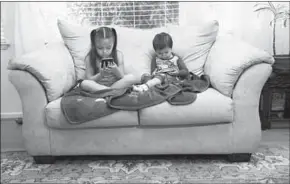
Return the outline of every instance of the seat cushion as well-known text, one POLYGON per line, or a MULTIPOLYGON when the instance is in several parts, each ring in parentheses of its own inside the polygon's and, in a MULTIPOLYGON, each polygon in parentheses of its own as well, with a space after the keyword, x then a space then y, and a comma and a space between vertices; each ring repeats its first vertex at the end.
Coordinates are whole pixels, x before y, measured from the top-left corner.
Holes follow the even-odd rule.
POLYGON ((147 108, 140 110, 140 125, 160 126, 167 125, 202 125, 224 123, 229 123, 233 121, 233 102, 231 98, 227 97, 216 90, 210 87, 209 89, 201 93, 197 94, 197 98, 196 101, 188 105, 183 105, 177 106, 171 105, 167 102, 164 102, 158 105, 147 108))
POLYGON ((80 124, 70 124, 62 113, 60 104, 61 100, 61 98, 58 99, 53 101, 47 104, 46 108, 45 109, 46 123, 48 127, 52 128, 63 129, 86 128, 98 128, 119 127, 126 127, 130 126, 130 127, 139 125, 138 124, 138 115, 136 111, 119 111, 104 117, 96 119, 97 120, 90 121, 80 124))

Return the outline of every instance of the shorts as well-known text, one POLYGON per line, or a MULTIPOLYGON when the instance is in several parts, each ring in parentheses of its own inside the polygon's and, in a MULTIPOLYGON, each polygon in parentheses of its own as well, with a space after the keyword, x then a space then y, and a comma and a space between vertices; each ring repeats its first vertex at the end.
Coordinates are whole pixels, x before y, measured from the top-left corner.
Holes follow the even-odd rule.
MULTIPOLYGON (((113 85, 114 83, 118 81, 117 77, 115 75, 109 74, 110 75, 106 75, 102 78, 96 81, 95 82, 101 85, 103 85, 109 87, 113 85)), ((81 83, 85 80, 84 79, 80 79, 76 82, 78 83, 72 88, 74 89, 78 87, 80 87, 81 83)))
POLYGON ((160 79, 162 84, 167 83, 173 82, 175 81, 179 81, 179 78, 174 76, 168 75, 170 74, 162 73, 158 73, 153 75, 147 74, 143 74, 141 78, 141 83, 143 84, 147 82, 149 80, 154 79, 152 78, 156 78, 160 79))

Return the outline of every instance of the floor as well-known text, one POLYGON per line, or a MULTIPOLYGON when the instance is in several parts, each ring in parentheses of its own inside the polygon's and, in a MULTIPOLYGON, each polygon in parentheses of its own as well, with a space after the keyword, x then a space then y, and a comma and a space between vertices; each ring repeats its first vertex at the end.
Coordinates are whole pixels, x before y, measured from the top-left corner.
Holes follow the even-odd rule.
POLYGON ((266 130, 262 132, 262 140, 261 144, 278 144, 278 143, 286 147, 290 147, 289 146, 290 133, 289 135, 290 130, 288 129, 269 129, 271 130, 266 130))
POLYGON ((97 183, 169 183, 266 183, 289 183, 289 129, 273 129, 262 132, 262 140, 257 151, 253 153, 250 161, 242 163, 230 163, 220 157, 196 156, 192 155, 184 156, 152 156, 146 157, 142 156, 124 157, 108 157, 88 156, 66 157, 59 158, 55 164, 50 164, 38 165, 33 163, 33 159, 25 152, 6 152, 1 154, 1 183, 97 183))

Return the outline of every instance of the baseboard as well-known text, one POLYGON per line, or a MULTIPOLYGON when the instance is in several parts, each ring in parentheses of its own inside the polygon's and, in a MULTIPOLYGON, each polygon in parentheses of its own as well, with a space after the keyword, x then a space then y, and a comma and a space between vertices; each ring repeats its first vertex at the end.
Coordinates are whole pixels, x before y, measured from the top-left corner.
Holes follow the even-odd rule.
POLYGON ((275 121, 271 122, 271 129, 289 129, 290 127, 290 120, 285 120, 283 121, 275 121))
POLYGON ((23 116, 22 112, 4 112, 6 113, 1 113, 1 123, 2 121, 3 120, 11 120, 19 118, 22 118, 23 116))
POLYGON ((16 119, 23 116, 19 116, 20 114, 16 114, 9 113, 9 115, 6 114, 3 119, 1 112, 1 152, 14 151, 23 151, 25 150, 23 141, 22 132, 22 125, 15 123, 17 122, 13 119, 16 119))

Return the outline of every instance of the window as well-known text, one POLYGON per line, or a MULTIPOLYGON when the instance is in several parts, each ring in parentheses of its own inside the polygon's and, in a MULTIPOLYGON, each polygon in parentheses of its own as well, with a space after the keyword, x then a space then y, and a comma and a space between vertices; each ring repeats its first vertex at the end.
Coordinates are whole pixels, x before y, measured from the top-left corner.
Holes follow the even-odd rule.
POLYGON ((179 20, 179 2, 164 2, 166 1, 158 2, 143 1, 129 2, 124 1, 120 2, 112 2, 107 1, 103 2, 68 2, 67 6, 69 10, 69 15, 73 17, 78 21, 82 23, 86 22, 92 25, 118 25, 137 28, 145 29, 165 26, 169 24, 178 24, 179 20))
POLYGON ((5 50, 8 49, 9 45, 10 45, 6 39, 5 40, 4 31, 2 20, 1 22, 1 50, 5 50))

